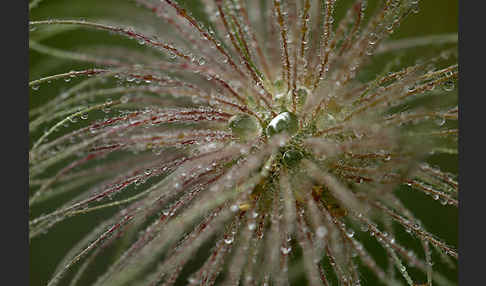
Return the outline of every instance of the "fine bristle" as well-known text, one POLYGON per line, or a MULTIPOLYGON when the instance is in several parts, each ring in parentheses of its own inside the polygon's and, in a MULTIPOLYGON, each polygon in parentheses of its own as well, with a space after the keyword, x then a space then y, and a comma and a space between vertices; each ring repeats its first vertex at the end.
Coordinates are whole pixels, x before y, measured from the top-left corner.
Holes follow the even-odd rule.
MULTIPOLYGON (((34 210, 29 223, 29 238, 49 237, 58 224, 98 213, 108 213, 87 233, 83 233, 54 270, 47 285, 303 285, 294 281, 304 281, 309 285, 458 285, 436 266, 457 268, 457 247, 439 237, 420 220, 404 191, 444 208, 458 208, 459 187, 456 174, 429 161, 433 154, 457 154, 458 116, 456 85, 458 74, 456 35, 438 35, 392 40, 389 36, 420 8, 417 0, 382 0, 370 10, 368 1, 304 0, 201 0, 206 17, 192 11, 184 0, 136 0, 136 6, 160 24, 160 30, 99 19, 31 19, 30 50, 64 62, 83 62, 92 66, 41 77, 29 82, 33 95, 42 97, 43 86, 54 82, 63 85, 56 96, 29 110, 30 149, 29 154, 29 207, 34 210), (112 48, 102 44, 96 49, 65 50, 37 37, 55 27, 75 27, 80 30, 103 33, 124 43, 112 48), (419 55, 417 60, 399 60, 411 50, 424 47, 443 48, 441 53, 419 55), (89 270, 100 261, 108 261, 102 272, 89 270), (55 208, 43 208, 53 200, 55 208)), ((31 1, 31 11, 49 1, 31 1)))

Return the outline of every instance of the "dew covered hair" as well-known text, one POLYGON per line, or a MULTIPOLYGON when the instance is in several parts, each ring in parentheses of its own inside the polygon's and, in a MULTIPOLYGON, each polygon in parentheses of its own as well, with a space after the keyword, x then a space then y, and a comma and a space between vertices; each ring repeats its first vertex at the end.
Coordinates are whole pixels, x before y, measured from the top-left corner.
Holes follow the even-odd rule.
POLYGON ((137 0, 119 4, 127 19, 71 17, 36 18, 34 12, 50 2, 37 0, 31 2, 29 50, 72 67, 60 72, 42 74, 29 81, 32 97, 43 97, 42 103, 29 109, 30 148, 29 153, 29 236, 34 249, 39 238, 55 241, 51 230, 84 217, 97 220, 95 226, 80 235, 51 272, 47 285, 395 285, 457 285, 455 274, 458 254, 454 244, 438 236, 424 223, 411 203, 417 197, 429 208, 458 211, 458 175, 435 161, 433 156, 450 156, 457 163, 458 108, 457 103, 457 34, 446 34, 394 39, 391 35, 421 10, 418 0, 347 1, 327 0, 202 0, 192 7, 190 1, 162 0, 137 0), (71 49, 50 44, 49 37, 78 32, 100 34, 108 40, 89 47, 81 45, 71 49))

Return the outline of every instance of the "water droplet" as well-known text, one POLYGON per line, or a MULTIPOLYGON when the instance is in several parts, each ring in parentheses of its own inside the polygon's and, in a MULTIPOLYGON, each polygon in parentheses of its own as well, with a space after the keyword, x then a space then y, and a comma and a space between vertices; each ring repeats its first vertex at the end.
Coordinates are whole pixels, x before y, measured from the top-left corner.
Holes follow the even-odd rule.
POLYGON ((248 225, 248 229, 250 230, 254 230, 256 228, 256 224, 255 223, 251 223, 248 225))
POLYGON ((298 120, 296 115, 292 113, 288 112, 283 112, 278 115, 274 118, 271 121, 267 127, 266 132, 268 136, 272 136, 279 133, 284 132, 286 132, 291 135, 297 132, 298 128, 298 120))
POLYGON ((292 249, 290 246, 288 247, 281 247, 280 249, 283 255, 285 255, 289 254, 292 249))
POLYGON ((370 56, 373 55, 374 51, 374 46, 370 45, 366 48, 365 54, 366 52, 366 55, 370 56))
POLYGON ((323 226, 319 226, 316 230, 316 233, 317 237, 322 238, 327 234, 327 228, 323 226))
POLYGON ((224 241, 226 244, 230 244, 234 241, 234 237, 230 236, 232 237, 228 237, 224 239, 224 241))
POLYGON ((34 90, 38 90, 39 88, 39 86, 37 85, 33 85, 30 87, 34 90))
POLYGON ((445 118, 437 118, 439 119, 435 120, 435 123, 439 126, 443 126, 445 124, 446 120, 445 118))
POLYGON ((129 96, 125 95, 126 96, 122 96, 120 99, 121 103, 127 103, 129 100, 129 96))
POLYGON ((354 230, 350 229, 346 231, 346 235, 350 238, 352 238, 353 237, 355 233, 354 230))
POLYGON ((95 134, 97 131, 97 129, 93 126, 92 125, 89 129, 89 130, 91 134, 95 134))
POLYGON ((378 40, 378 35, 375 33, 370 33, 369 36, 369 44, 372 45, 376 44, 376 43, 378 40))
POLYGON ((251 139, 257 138, 261 133, 261 128, 259 123, 255 117, 245 114, 237 114, 230 118, 229 123, 229 128, 231 129, 233 136, 234 136, 243 141, 247 141, 251 139))
POLYGON ((282 159, 285 165, 286 164, 288 166, 294 166, 305 156, 298 150, 290 149, 292 150, 287 150, 283 155, 282 159))
POLYGON ((296 90, 297 100, 297 104, 302 105, 305 103, 307 97, 310 92, 307 88, 303 87, 300 88, 296 90))
POLYGON ((451 91, 453 90, 455 86, 454 87, 454 82, 452 81, 448 81, 443 84, 443 89, 446 91, 451 91))
POLYGON ((170 53, 169 51, 168 56, 170 59, 175 59, 177 56, 175 53, 171 52, 170 53))
MULTIPOLYGON (((285 104, 290 98, 290 91, 288 92, 282 92, 276 93, 274 97, 276 101, 282 104, 285 104)), ((264 92, 265 91, 261 90, 262 93, 261 93, 263 96, 264 92)))

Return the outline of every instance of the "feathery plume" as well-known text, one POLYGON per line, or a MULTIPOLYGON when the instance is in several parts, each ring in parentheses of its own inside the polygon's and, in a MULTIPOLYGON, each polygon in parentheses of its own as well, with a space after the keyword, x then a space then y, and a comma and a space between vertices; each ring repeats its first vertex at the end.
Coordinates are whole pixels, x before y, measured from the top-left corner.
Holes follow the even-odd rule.
MULTIPOLYGON (((388 39, 401 23, 420 9, 418 0, 382 0, 371 10, 366 0, 354 0, 342 17, 335 16, 336 0, 248 0, 202 0, 207 17, 193 14, 183 1, 135 0, 139 8, 151 14, 158 27, 128 26, 103 20, 71 19, 31 19, 30 50, 63 60, 89 63, 89 67, 37 78, 29 83, 33 93, 42 93, 42 85, 59 80, 72 81, 68 89, 30 110, 31 147, 29 153, 30 209, 38 209, 51 201, 63 201, 53 209, 43 209, 28 222, 31 241, 64 222, 96 212, 113 211, 74 244, 52 275, 47 285, 290 285, 299 279, 311 285, 456 285, 442 272, 434 269, 434 261, 456 267, 458 254, 455 247, 425 228, 407 202, 403 189, 424 194, 448 208, 458 207, 458 185, 456 176, 430 163, 430 154, 457 153, 458 113, 455 86, 458 75, 456 34, 396 40, 388 39), (45 44, 40 36, 65 29, 97 31, 138 43, 141 48, 123 44, 86 51, 69 51, 45 44), (449 48, 416 61, 399 60, 410 49, 433 45, 449 48), (88 269, 98 261, 109 261, 108 266, 91 278, 88 269), (420 241, 420 247, 410 247, 410 239, 420 241)), ((41 1, 33 1, 29 8, 42 7, 41 1)))

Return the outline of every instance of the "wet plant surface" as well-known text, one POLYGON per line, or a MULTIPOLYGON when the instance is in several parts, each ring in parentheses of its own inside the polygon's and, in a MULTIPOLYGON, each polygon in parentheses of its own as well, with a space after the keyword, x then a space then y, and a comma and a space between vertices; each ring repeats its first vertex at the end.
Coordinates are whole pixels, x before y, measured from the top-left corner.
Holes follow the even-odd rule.
MULTIPOLYGON (((31 62, 35 64, 40 56, 49 59, 31 70, 31 107, 29 113, 31 144, 29 155, 31 272, 45 262, 47 274, 31 285, 383 285, 457 285, 457 145, 458 126, 457 87, 457 34, 412 35, 395 39, 395 31, 421 13, 419 0, 351 1, 321 0, 283 1, 203 0, 199 2, 138 0, 120 4, 105 19, 101 10, 88 18, 81 17, 86 8, 74 3, 70 12, 53 10, 57 17, 32 17, 29 23, 31 62), (64 44, 85 38, 84 44, 64 44)), ((31 1, 32 14, 50 1, 31 1)))

